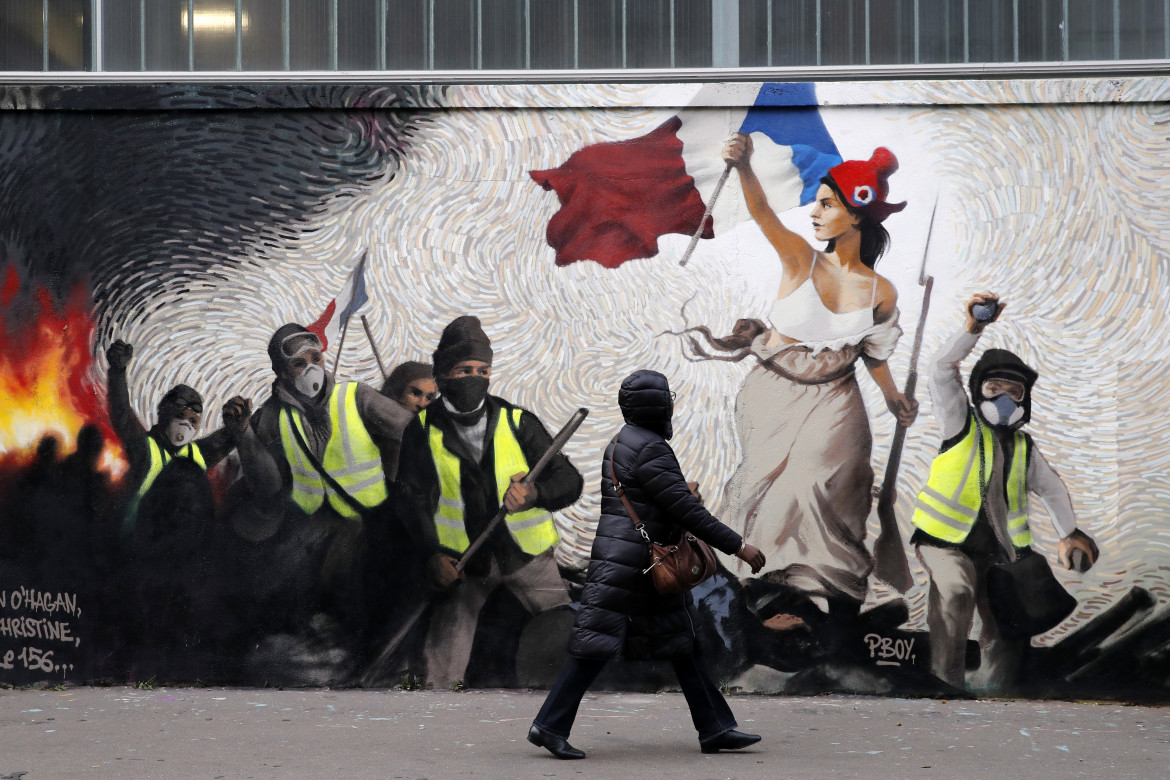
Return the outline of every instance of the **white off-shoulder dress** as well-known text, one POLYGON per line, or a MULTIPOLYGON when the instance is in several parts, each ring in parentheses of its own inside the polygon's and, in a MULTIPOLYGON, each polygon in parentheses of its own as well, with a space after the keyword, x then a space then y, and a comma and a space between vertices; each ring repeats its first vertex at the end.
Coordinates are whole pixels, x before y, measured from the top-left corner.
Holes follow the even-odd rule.
MULTIPOLYGON (((812 596, 864 599, 873 559, 864 545, 874 478, 871 462, 872 436, 853 366, 863 354, 880 361, 890 357, 902 332, 898 324, 898 313, 882 323, 874 323, 875 286, 870 308, 835 314, 823 302, 811 276, 792 293, 774 303, 770 318, 772 329, 758 336, 750 348, 759 364, 750 372, 737 398, 736 416, 742 459, 727 487, 722 519, 767 555, 769 571, 783 569, 787 584, 812 596), (780 334, 799 343, 788 343, 780 334)), ((751 570, 737 558, 734 571, 745 576, 751 570)))

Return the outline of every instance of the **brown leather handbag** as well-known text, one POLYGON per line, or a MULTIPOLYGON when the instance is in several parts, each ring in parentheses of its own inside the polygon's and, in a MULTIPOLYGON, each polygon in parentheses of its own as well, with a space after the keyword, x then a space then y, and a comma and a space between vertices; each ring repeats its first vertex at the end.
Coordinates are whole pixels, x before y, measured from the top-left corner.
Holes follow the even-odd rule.
POLYGON ((715 556, 707 544, 685 530, 678 544, 662 545, 651 540, 628 498, 617 476, 613 461, 613 451, 611 450, 610 462, 613 485, 634 525, 646 542, 650 550, 651 564, 642 574, 650 573, 655 590, 662 595, 672 595, 688 591, 714 574, 717 569, 715 556))

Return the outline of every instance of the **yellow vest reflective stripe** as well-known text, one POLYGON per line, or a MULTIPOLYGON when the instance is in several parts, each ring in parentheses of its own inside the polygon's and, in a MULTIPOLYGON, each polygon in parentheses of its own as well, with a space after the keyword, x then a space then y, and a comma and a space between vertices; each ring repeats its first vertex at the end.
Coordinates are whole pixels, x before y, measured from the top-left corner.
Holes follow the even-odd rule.
POLYGON ((1007 527, 1013 546, 1019 548, 1031 546, 1033 539, 1028 522, 1028 499, 1026 486, 1027 458, 1027 438, 1021 433, 1017 432, 1015 436, 1015 452, 1009 472, 1006 495, 1008 506, 1007 527))
POLYGON ((324 482, 303 451, 293 434, 291 426, 295 425, 297 429, 306 440, 300 413, 293 414, 293 410, 285 407, 279 411, 279 426, 282 445, 286 460, 290 468, 292 483, 292 499, 307 514, 312 514, 324 502, 325 490, 324 482))
MULTIPOLYGON (((979 474, 979 439, 984 452, 983 484, 989 484, 992 478, 993 460, 993 442, 990 428, 982 424, 972 412, 967 435, 954 446, 934 458, 927 484, 919 494, 912 520, 914 525, 933 537, 956 544, 965 540, 973 527, 982 504, 979 474)), ((1028 524, 1027 509, 1026 474, 1028 456, 1026 435, 1016 431, 1012 458, 1007 482, 1008 528, 1012 544, 1018 547, 1029 546, 1033 540, 1028 524)))
POLYGON ((147 440, 149 456, 149 463, 148 470, 138 490, 132 499, 123 520, 122 531, 123 535, 127 535, 132 532, 136 523, 136 518, 139 504, 165 466, 175 457, 184 457, 195 462, 202 470, 207 471, 206 462, 198 445, 194 442, 189 443, 172 455, 164 449, 152 436, 148 435, 147 440))
MULTIPOLYGON (((389 497, 379 449, 370 436, 359 415, 356 402, 357 382, 335 384, 329 400, 331 434, 320 462, 322 466, 358 503, 367 508, 377 507, 389 497)), ((347 501, 330 488, 304 452, 293 433, 293 425, 306 441, 301 410, 285 406, 278 417, 283 450, 291 472, 293 501, 307 514, 312 514, 328 499, 330 505, 342 518, 357 519, 361 516, 347 501)))
MULTIPOLYGON (((518 427, 522 413, 520 409, 512 410, 512 424, 508 425, 507 410, 502 409, 494 437, 494 462, 499 501, 502 505, 504 497, 511 483, 512 474, 528 471, 530 467, 513 432, 513 425, 518 427)), ((521 512, 507 515, 505 521, 507 527, 513 538, 524 552, 530 555, 537 555, 556 545, 559 539, 551 513, 543 509, 535 507, 521 512)))
POLYGON ((434 518, 438 539, 440 546, 459 552, 466 550, 470 544, 464 524, 464 504, 461 491, 461 463, 458 457, 445 448, 442 441, 443 433, 436 427, 426 425, 427 416, 425 409, 418 416, 428 434, 428 443, 436 468, 440 485, 440 494, 434 518))
MULTIPOLYGON (((442 431, 435 427, 426 425, 426 410, 418 416, 428 432, 428 441, 440 482, 440 498, 434 517, 439 545, 460 553, 471 544, 465 526, 465 509, 461 489, 461 464, 459 458, 444 447, 442 431)), ((501 409, 493 438, 494 468, 498 499, 501 503, 511 483, 511 475, 529 471, 529 465, 513 432, 513 425, 518 426, 522 413, 520 409, 511 410, 511 424, 508 409, 501 409)), ((543 509, 534 507, 519 513, 507 514, 505 523, 513 539, 524 552, 530 555, 539 555, 556 544, 559 539, 551 513, 543 509)))

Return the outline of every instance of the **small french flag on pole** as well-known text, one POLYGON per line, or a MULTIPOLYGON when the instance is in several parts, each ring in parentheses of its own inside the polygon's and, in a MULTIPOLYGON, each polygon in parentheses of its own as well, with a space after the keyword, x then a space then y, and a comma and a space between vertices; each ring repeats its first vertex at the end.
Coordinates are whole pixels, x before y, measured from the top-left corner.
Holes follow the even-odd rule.
POLYGON ((321 339, 323 348, 328 350, 330 343, 339 343, 340 335, 352 314, 368 301, 364 273, 367 255, 363 252, 362 256, 350 277, 336 298, 330 301, 322 315, 306 329, 314 333, 321 339))
POLYGON ((646 135, 628 140, 590 145, 574 153, 559 168, 529 172, 536 183, 557 194, 561 208, 550 220, 545 237, 555 251, 557 266, 590 259, 612 269, 631 259, 654 257, 659 252, 658 237, 672 232, 710 238, 749 218, 737 186, 719 195, 728 169, 720 154, 723 142, 735 131, 753 135, 752 164, 775 211, 780 212, 813 201, 821 177, 843 160, 820 115, 813 83, 806 83, 711 84, 701 88, 683 110, 646 135))

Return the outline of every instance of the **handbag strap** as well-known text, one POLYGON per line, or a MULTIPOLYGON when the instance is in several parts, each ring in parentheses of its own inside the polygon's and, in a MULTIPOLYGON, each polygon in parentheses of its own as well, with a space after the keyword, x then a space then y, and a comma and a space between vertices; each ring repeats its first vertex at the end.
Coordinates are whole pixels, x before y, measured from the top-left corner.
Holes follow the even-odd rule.
POLYGON ((614 452, 617 443, 615 438, 610 454, 610 460, 611 476, 615 491, 631 519, 636 531, 637 529, 648 545, 653 544, 644 526, 625 493, 617 474, 614 462, 614 452))
POLYGON ((292 418, 291 410, 286 407, 284 412, 289 415, 289 425, 299 446, 311 464, 335 492, 344 499, 349 506, 360 515, 364 515, 369 509, 360 503, 339 484, 336 480, 323 466, 309 448, 298 426, 292 418))

